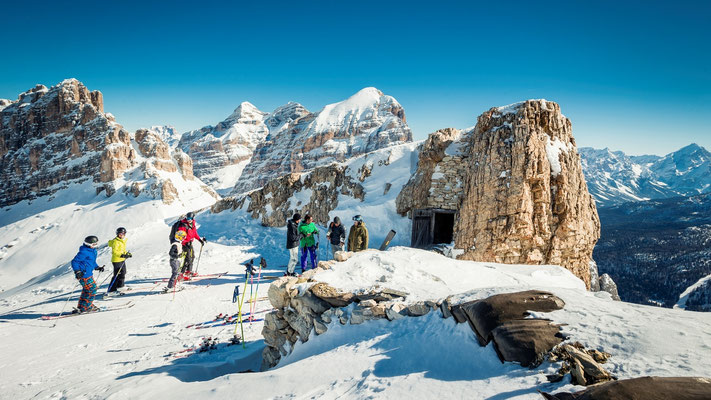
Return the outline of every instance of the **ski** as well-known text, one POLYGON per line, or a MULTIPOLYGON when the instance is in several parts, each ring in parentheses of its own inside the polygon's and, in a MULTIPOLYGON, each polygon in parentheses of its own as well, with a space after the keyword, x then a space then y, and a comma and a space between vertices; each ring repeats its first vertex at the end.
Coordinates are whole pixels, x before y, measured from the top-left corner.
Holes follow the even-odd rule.
POLYGON ((66 318, 105 312, 113 311, 130 308, 135 305, 132 300, 124 304, 115 306, 108 308, 104 308, 97 311, 86 312, 82 313, 70 313, 59 315, 45 315, 41 316, 41 320, 53 320, 66 318))
POLYGON ((385 239, 381 245, 379 249, 380 251, 384 251, 389 245, 396 233, 396 231, 392 230, 390 230, 385 239))
MULTIPOLYGON (((179 278, 183 284, 184 283, 189 283, 191 282, 205 280, 218 278, 223 276, 227 274, 229 272, 227 271, 226 271, 222 273, 199 275, 192 277, 188 280, 184 280, 180 279, 180 278, 180 274, 178 280, 179 278)), ((168 282, 170 278, 164 278, 159 281, 156 282, 168 282)))

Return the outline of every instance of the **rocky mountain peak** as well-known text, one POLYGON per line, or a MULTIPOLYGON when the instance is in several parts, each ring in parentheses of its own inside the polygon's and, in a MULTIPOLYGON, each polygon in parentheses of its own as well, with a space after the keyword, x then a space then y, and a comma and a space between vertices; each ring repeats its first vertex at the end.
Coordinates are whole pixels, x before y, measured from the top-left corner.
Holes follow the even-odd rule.
POLYGON ((266 121, 269 131, 268 135, 255 150, 251 161, 244 170, 233 191, 236 194, 254 189, 279 176, 294 172, 299 172, 367 153, 386 147, 412 141, 412 133, 406 122, 403 108, 395 99, 374 88, 365 88, 343 101, 325 106, 320 112, 312 114, 298 103, 290 103, 277 109, 266 121))

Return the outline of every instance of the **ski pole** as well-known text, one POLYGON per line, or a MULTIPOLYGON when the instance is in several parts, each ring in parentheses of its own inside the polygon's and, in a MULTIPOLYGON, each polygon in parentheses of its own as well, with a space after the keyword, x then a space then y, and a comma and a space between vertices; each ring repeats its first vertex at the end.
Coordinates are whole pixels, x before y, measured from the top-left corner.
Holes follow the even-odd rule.
MULTIPOLYGON (((241 334, 242 338, 243 348, 246 348, 242 320, 242 308, 244 299, 246 292, 247 279, 245 279, 245 286, 243 292, 242 297, 239 303, 238 312, 239 326, 241 330, 241 334)), ((234 335, 236 335, 237 329, 237 324, 235 327, 234 335)))
POLYGON ((196 275, 199 267, 201 256, 201 254, 204 246, 201 241, 201 248, 199 254, 197 263, 195 269, 195 273, 196 275))
POLYGON ((262 262, 260 262, 260 265, 257 280, 257 286, 254 292, 254 296, 252 298, 251 296, 250 313, 250 323, 251 323, 253 319, 254 311, 256 311, 256 300, 258 296, 258 290, 261 279, 262 266, 262 262))
POLYGON ((105 293, 109 293, 110 290, 116 280, 120 274, 125 265, 125 259, 124 261, 119 269, 116 273, 113 280, 112 279, 111 283, 107 289, 107 292, 105 293))
MULTIPOLYGON (((77 286, 74 286, 72 290, 72 291, 64 304, 64 305, 59 315, 59 316, 63 315, 65 309, 69 301, 73 295, 75 290, 76 290, 76 287, 82 283, 78 280, 77 281, 77 286)), ((56 320, 53 326, 53 327, 56 326, 56 320)))

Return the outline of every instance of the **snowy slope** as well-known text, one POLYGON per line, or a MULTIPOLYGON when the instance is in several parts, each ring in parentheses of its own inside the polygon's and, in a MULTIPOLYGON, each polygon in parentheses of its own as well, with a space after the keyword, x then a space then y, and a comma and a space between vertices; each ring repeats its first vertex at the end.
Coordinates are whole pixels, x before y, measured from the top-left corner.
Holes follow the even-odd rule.
MULTIPOLYGON (((42 313, 59 311, 74 281, 69 273, 35 285, 4 300, 0 309, 2 368, 4 372, 0 387, 6 398, 110 398, 114 399, 191 398, 419 398, 540 398, 536 390, 576 389, 565 382, 549 384, 544 377, 558 366, 545 363, 535 370, 524 369, 513 363, 500 364, 492 346, 480 348, 470 328, 434 314, 390 322, 381 320, 342 326, 334 320, 327 333, 300 344, 277 368, 266 372, 239 374, 259 367, 261 321, 245 324, 246 348, 225 344, 235 326, 219 326, 196 330, 186 325, 210 320, 217 314, 237 311, 231 301, 234 285, 244 283, 239 263, 260 253, 269 259, 283 250, 272 245, 284 237, 280 229, 264 228, 245 220, 236 222, 245 234, 255 237, 254 247, 241 246, 237 237, 232 244, 209 243, 202 254, 201 272, 230 271, 226 277, 197 284, 173 296, 150 294, 156 278, 166 275, 167 261, 162 237, 168 226, 156 222, 129 239, 136 244, 134 261, 129 267, 129 295, 99 304, 108 306, 132 300, 136 305, 130 309, 60 320, 56 323, 36 320, 42 313), (198 344, 206 336, 219 338, 218 348, 206 353, 177 352, 198 344), (6 314, 22 306, 28 308, 6 314)), ((565 309, 549 314, 555 322, 565 323, 564 332, 586 345, 613 353, 606 367, 621 378, 649 375, 705 376, 711 369, 711 315, 612 302, 607 295, 585 292, 582 282, 560 267, 511 265, 457 261, 420 250, 394 248, 387 252, 362 253, 323 275, 323 279, 345 288, 370 287, 373 277, 386 276, 389 286, 410 290, 413 298, 439 298, 451 293, 464 293, 461 300, 484 297, 494 293, 533 288, 551 290, 566 301, 565 309)), ((208 224, 200 217, 202 233, 214 237, 229 229, 233 219, 208 224)), ((270 305, 261 301, 256 310, 267 310, 270 305)), ((260 296, 266 294, 266 285, 260 285, 260 296)))

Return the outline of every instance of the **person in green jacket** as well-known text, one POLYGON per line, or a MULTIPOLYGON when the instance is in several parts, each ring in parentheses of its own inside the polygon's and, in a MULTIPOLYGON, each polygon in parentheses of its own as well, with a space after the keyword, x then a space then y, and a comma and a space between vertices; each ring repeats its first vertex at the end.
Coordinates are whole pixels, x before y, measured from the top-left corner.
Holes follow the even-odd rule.
POLYGON ((354 225, 350 229, 348 239, 348 251, 357 252, 367 249, 369 240, 368 231, 362 218, 359 214, 353 217, 354 225))
POLYGON ((318 230, 312 220, 311 215, 307 214, 299 225, 298 230, 301 237, 300 242, 300 247, 302 251, 300 262, 302 275, 306 270, 306 264, 307 254, 310 254, 312 269, 316 269, 317 261, 316 251, 318 247, 318 241, 313 237, 319 235, 318 230))
POLYGON ((114 274, 107 293, 109 296, 116 295, 118 290, 124 288, 126 270, 125 259, 132 257, 132 254, 126 250, 126 229, 120 226, 116 231, 116 237, 108 241, 108 245, 112 250, 112 262, 114 270, 114 274))

